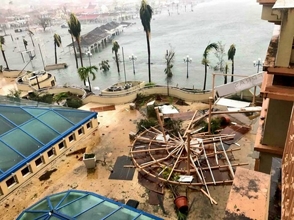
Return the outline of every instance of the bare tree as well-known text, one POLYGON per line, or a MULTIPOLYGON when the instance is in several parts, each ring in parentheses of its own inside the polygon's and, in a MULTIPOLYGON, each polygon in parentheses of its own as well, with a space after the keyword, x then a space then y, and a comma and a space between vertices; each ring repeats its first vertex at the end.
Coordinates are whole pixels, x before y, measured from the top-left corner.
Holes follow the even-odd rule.
POLYGON ((38 18, 39 20, 39 25, 42 26, 43 30, 45 31, 47 27, 49 27, 51 24, 51 18, 45 17, 40 17, 38 18))

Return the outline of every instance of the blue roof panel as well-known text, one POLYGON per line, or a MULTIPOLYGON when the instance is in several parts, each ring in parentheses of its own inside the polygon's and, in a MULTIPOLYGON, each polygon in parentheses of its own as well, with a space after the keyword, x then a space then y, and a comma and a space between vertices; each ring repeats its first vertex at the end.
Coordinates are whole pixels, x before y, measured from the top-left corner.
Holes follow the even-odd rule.
POLYGON ((55 111, 61 115, 66 118, 73 123, 78 123, 83 119, 89 115, 89 113, 90 112, 86 111, 79 110, 75 112, 67 110, 68 109, 55 109, 55 111))
POLYGON ((44 114, 40 116, 39 117, 38 119, 55 130, 60 133, 62 133, 69 129, 73 126, 73 123, 70 122, 64 118, 52 111, 49 111, 44 114))
POLYGON ((9 120, 13 122, 14 124, 19 125, 33 118, 32 116, 22 109, 18 107, 12 106, 11 107, 5 106, 0 106, 0 114, 7 118, 9 120))
POLYGON ((68 190, 70 191, 54 194, 46 197, 32 206, 23 211, 17 218, 17 220, 37 220, 37 217, 31 216, 28 216, 28 213, 34 212, 37 216, 37 213, 42 213, 47 212, 47 218, 41 218, 44 219, 53 219, 50 217, 54 216, 56 220, 64 220, 68 219, 75 220, 82 219, 80 220, 89 219, 104 219, 111 220, 125 219, 154 220, 162 220, 162 218, 157 217, 151 214, 145 212, 141 210, 133 208, 124 204, 115 201, 95 193, 85 191, 75 190, 68 190), (55 203, 58 206, 54 206, 49 212, 47 207, 50 207, 50 204, 45 205, 44 203, 51 201, 51 197, 54 197, 55 203), (57 204, 58 199, 61 201, 57 204))
POLYGON ((10 168, 14 166, 18 163, 24 159, 24 157, 23 157, 19 154, 14 151, 2 142, 0 142, 0 169, 5 172, 6 171, 10 168))
POLYGON ((0 96, 0 182, 34 159, 75 130, 93 118, 97 118, 97 113, 93 112, 61 107, 33 101, 20 99, 16 99, 0 96))
POLYGON ((25 124, 20 127, 23 131, 24 130, 30 135, 34 137, 38 140, 45 145, 60 135, 55 131, 41 122, 37 120, 33 120, 25 124))
POLYGON ((39 149, 43 146, 43 144, 34 139, 23 131, 19 129, 16 129, 8 133, 1 138, 3 142, 15 149, 18 152, 27 157, 28 156, 39 149))
POLYGON ((17 126, 15 126, 15 125, 6 119, 1 116, 0 117, 0 138, 1 136, 1 135, 7 132, 17 126))

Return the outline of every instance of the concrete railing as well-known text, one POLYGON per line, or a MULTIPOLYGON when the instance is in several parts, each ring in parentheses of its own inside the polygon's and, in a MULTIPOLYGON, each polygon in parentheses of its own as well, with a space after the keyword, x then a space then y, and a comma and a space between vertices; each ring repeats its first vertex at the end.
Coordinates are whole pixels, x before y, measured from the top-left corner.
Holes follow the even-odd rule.
MULTIPOLYGON (((26 92, 34 90, 38 90, 38 85, 35 79, 35 83, 31 85, 30 85, 27 83, 18 82, 16 79, 16 83, 18 90, 22 91, 26 91, 26 92)), ((52 83, 54 86, 55 82, 55 77, 53 75, 49 74, 48 73, 47 78, 46 78, 42 81, 39 82, 39 86, 41 89, 44 88, 52 87, 52 83)))
POLYGON ((42 92, 44 92, 52 94, 56 94, 69 92, 75 94, 79 95, 80 96, 84 99, 85 98, 87 93, 86 92, 85 90, 81 88, 67 87, 53 87, 48 89, 47 89, 42 92))
MULTIPOLYGON (((145 82, 135 81, 131 81, 127 82, 128 83, 132 83, 132 87, 128 89, 124 89, 119 91, 111 91, 105 90, 101 91, 101 95, 104 96, 120 96, 130 93, 134 92, 143 88, 144 88, 145 84, 145 82)), ((119 84, 115 84, 118 86, 123 86, 125 83, 121 83, 119 84)))
MULTIPOLYGON (((98 95, 93 95, 86 97, 83 101, 84 104, 92 102, 101 104, 110 105, 129 103, 134 101, 139 93, 145 95, 151 95, 156 94, 163 95, 167 95, 167 91, 168 92, 166 87, 161 87, 158 86, 154 87, 145 87, 133 92, 129 93, 125 92, 124 94, 121 94, 121 90, 118 96, 116 92, 115 92, 110 96, 101 95, 97 96, 98 95)), ((208 101, 210 96, 213 94, 211 92, 201 93, 195 93, 184 91, 178 88, 169 88, 169 95, 178 98, 182 99, 186 101, 197 102, 204 101, 208 101)))

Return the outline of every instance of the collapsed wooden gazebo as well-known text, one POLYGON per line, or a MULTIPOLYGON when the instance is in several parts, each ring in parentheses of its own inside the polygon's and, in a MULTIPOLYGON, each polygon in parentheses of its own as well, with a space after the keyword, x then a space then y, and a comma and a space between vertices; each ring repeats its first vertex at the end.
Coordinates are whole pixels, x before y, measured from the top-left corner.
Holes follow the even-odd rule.
POLYGON ((135 138, 131 147, 130 153, 134 164, 138 170, 158 180, 158 183, 165 183, 178 185, 195 186, 201 186, 205 187, 206 191, 200 190, 211 199, 207 185, 212 185, 232 183, 234 176, 234 167, 238 166, 249 165, 246 163, 234 163, 230 162, 234 159, 232 152, 242 149, 238 147, 226 151, 226 141, 234 139, 234 134, 226 134, 210 135, 206 133, 199 133, 190 130, 191 124, 195 121, 196 111, 184 134, 172 135, 164 128, 157 109, 157 114, 159 121, 159 126, 147 129, 135 138))

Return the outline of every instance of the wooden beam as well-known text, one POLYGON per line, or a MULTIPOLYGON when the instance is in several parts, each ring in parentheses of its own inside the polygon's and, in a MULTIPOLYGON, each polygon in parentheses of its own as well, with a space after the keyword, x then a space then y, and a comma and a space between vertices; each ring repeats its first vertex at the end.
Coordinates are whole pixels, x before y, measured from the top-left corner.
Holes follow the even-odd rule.
POLYGON ((265 73, 263 77, 263 81, 262 83, 260 92, 263 93, 264 93, 267 86, 271 86, 273 82, 273 77, 275 76, 271 75, 270 75, 266 73, 266 75, 265 73))
POLYGON ((269 67, 267 70, 268 74, 271 74, 285 76, 294 76, 294 70, 293 68, 281 67, 269 67))
POLYGON ((283 154, 284 149, 279 147, 270 146, 266 145, 259 144, 254 146, 254 150, 260 152, 268 153, 277 155, 282 156, 283 154))

